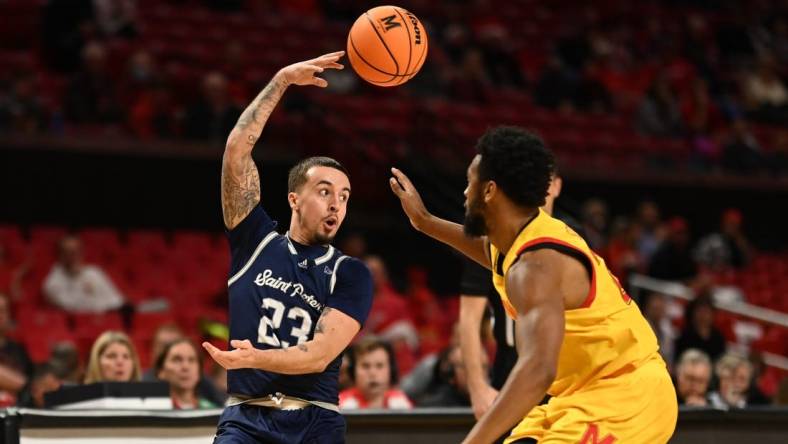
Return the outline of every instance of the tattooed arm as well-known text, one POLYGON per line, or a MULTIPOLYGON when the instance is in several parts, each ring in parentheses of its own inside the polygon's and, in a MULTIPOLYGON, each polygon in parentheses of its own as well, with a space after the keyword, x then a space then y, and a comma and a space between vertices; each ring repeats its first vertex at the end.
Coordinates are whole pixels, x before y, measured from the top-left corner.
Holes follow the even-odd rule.
POLYGON ((236 349, 229 351, 221 351, 206 341, 203 345, 215 361, 227 369, 248 368, 254 368, 284 374, 298 374, 321 373, 347 347, 360 328, 359 322, 338 310, 326 307, 323 311, 316 325, 313 339, 303 343, 283 349, 276 349, 260 350, 255 348, 249 340, 231 340, 231 346, 236 349))
POLYGON ((344 67, 337 62, 345 53, 340 51, 288 66, 280 70, 244 111, 228 137, 223 157, 221 189, 222 207, 225 226, 229 229, 235 228, 251 211, 260 202, 260 184, 259 173, 252 157, 252 150, 274 108, 281 98, 289 85, 313 85, 321 87, 327 86, 327 82, 323 79, 315 76, 326 68, 339 69, 344 67))

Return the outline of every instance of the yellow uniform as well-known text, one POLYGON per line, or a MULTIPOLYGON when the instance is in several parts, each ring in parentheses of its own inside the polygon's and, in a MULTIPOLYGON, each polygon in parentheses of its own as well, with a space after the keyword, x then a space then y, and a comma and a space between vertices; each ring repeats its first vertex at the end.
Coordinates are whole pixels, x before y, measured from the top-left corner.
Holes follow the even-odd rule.
POLYGON ((506 442, 511 443, 526 437, 536 438, 539 443, 620 444, 645 443, 654 444, 667 442, 674 430, 677 417, 677 402, 674 388, 664 362, 658 352, 657 340, 650 326, 599 256, 592 251, 581 237, 565 224, 540 210, 539 214, 523 229, 505 256, 490 244, 494 284, 510 317, 516 317, 516 311, 508 299, 505 286, 505 276, 511 266, 523 252, 545 248, 553 249, 577 258, 588 269, 590 277, 590 291, 582 307, 565 311, 565 333, 559 356, 556 378, 547 391, 553 398, 545 405, 535 407, 516 427, 506 442))

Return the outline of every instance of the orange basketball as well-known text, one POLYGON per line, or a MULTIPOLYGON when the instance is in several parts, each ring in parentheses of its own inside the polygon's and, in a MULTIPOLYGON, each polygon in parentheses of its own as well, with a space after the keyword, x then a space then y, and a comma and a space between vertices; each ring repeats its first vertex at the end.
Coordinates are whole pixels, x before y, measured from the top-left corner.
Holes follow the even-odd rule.
POLYGON ((353 25, 348 36, 347 53, 352 67, 365 80, 375 85, 386 87, 400 85, 411 79, 421 68, 426 58, 428 47, 428 39, 425 29, 416 16, 402 8, 394 6, 380 6, 371 9, 360 16, 353 25))

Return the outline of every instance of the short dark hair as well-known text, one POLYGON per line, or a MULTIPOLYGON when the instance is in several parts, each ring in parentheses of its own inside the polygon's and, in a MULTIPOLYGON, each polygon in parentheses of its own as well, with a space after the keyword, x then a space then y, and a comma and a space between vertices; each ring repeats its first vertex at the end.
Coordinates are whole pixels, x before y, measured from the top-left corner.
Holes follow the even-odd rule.
POLYGON ((476 151, 481 157, 478 169, 480 180, 493 180, 514 203, 522 206, 534 208, 543 206, 552 175, 556 170, 556 163, 554 155, 545 145, 540 137, 521 128, 508 126, 499 126, 486 131, 477 142, 476 151))
POLYGON ((307 173, 311 167, 322 166, 336 169, 344 173, 349 179, 349 174, 343 165, 333 158, 321 156, 316 156, 303 159, 290 169, 288 176, 288 192, 294 192, 307 182, 307 173))

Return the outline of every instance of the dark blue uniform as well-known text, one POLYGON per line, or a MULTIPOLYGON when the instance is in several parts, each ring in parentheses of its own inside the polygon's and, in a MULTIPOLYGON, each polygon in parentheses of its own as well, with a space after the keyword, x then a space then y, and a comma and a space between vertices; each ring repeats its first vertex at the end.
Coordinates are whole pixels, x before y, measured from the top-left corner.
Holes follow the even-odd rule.
MULTIPOLYGON (((259 205, 236 227, 228 233, 231 251, 231 265, 229 282, 229 318, 231 339, 248 339, 259 349, 284 348, 311 340, 320 315, 325 308, 336 309, 363 324, 369 312, 372 300, 372 279, 369 271, 360 260, 346 256, 331 246, 302 245, 275 231, 276 224, 259 205)), ((274 443, 321 442, 344 442, 344 420, 338 413, 318 407, 292 411, 279 411, 263 407, 239 405, 226 408, 220 420, 216 442, 270 442, 274 443)), ((338 403, 338 374, 342 356, 330 363, 323 373, 299 375, 286 375, 254 369, 228 370, 228 393, 235 395, 258 398, 279 393, 311 401, 320 401, 334 404, 338 403)))

